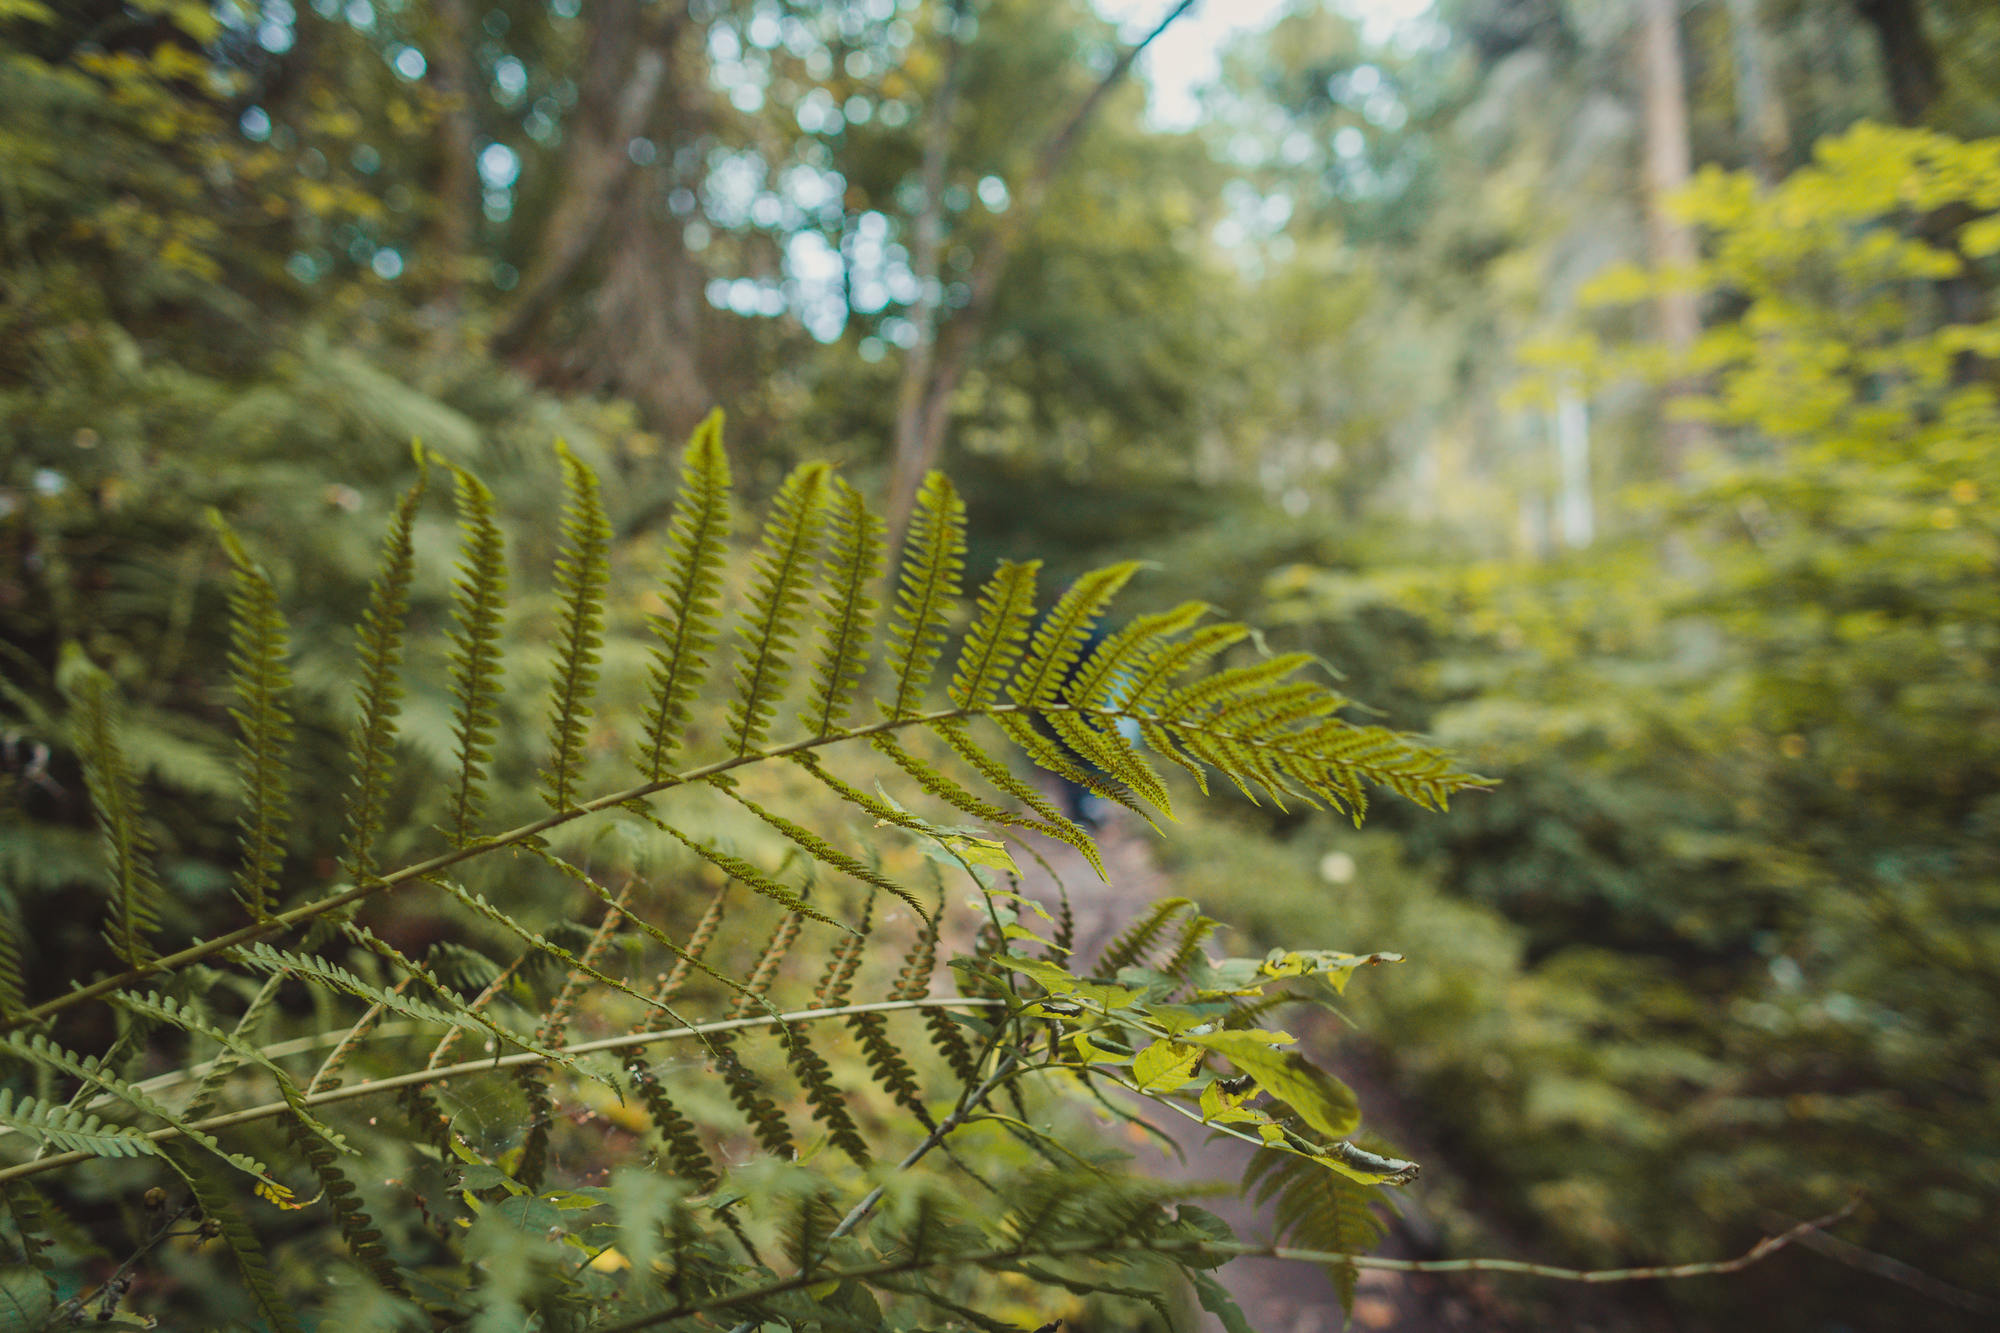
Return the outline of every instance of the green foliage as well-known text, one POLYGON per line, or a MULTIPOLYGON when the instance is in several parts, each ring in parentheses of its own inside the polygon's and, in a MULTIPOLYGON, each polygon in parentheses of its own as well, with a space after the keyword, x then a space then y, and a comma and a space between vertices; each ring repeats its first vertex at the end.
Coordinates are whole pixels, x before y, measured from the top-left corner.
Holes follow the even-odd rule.
MULTIPOLYGON (((1428 804, 1481 782, 1413 744, 1391 754, 1331 714, 1347 701, 1311 681, 1286 682, 1299 660, 1191 675, 1246 630, 1204 637, 1199 606, 1137 620, 1080 661, 1086 637, 1134 566, 1088 574, 1034 622, 1031 564, 1003 569, 958 647, 952 699, 930 698, 931 676, 961 624, 962 510, 936 477, 906 553, 883 672, 870 677, 881 525, 851 487, 811 464, 781 486, 733 607, 720 537, 731 502, 714 421, 689 450, 644 732, 638 751, 595 745, 589 723, 609 651, 609 531, 595 475, 576 453, 558 453, 569 496, 553 561, 557 629, 539 815, 509 830, 491 818, 518 766, 501 739, 509 661, 506 550, 494 493, 453 464, 461 538, 447 676, 455 762, 436 779, 443 835, 385 856, 404 689, 396 665, 411 659, 422 479, 396 505, 362 621, 341 866, 346 880, 301 876, 297 825, 323 775, 293 768, 289 636, 273 579, 225 524, 242 786, 241 911, 223 928, 158 951, 175 889, 148 869, 156 846, 121 739, 114 685, 74 649, 65 676, 109 861, 108 969, 22 982, 2 1051, 20 1082, 0 1091, 3 1130, 40 1147, 0 1169, 11 1200, 29 1178, 97 1164, 165 1163, 236 1268, 249 1305, 270 1328, 303 1326, 332 1306, 306 1281, 335 1235, 389 1310, 417 1295, 436 1322, 542 1318, 639 1329, 699 1314, 895 1326, 974 1309, 950 1273, 1017 1271, 1054 1290, 1157 1303, 1165 1274, 1215 1260, 1216 1237, 1159 1207, 1171 1196, 1062 1147, 1059 1107, 1030 1092, 1075 1082, 1116 1087, 1344 1179, 1403 1181, 1415 1168, 1355 1150, 1353 1094, 1255 1021, 1272 1003, 1313 998, 1290 985, 1360 961, 1337 954, 1212 961, 1201 947, 1214 923, 1173 903, 1135 928, 1090 975, 1052 961, 1001 841, 919 812, 1055 827, 1006 803, 1030 789, 969 727, 996 721, 1048 766, 1075 772, 1049 735, 1104 763, 1129 800, 1167 795, 1116 728, 1137 722, 1241 780, 1345 805, 1362 781, 1404 787, 1428 804), (875 894, 912 909, 929 901, 905 883, 926 850, 969 878, 990 942, 955 960, 960 995, 934 992, 941 913, 926 907, 898 971, 875 894), (636 859, 595 849, 655 834, 726 878, 683 938, 636 859), (608 1150, 580 1158, 561 1107, 578 1098, 657 1138, 676 1190, 648 1194, 608 1150), (987 1123, 1021 1137, 978 1157, 1015 1204, 997 1217, 946 1196, 928 1154, 987 1123), (466 933, 424 954, 359 921, 378 902, 418 894, 442 904, 466 933), (804 785, 896 832, 855 849, 830 815, 794 819, 770 782, 804 785), (781 909, 762 950, 742 958, 724 927, 727 882, 742 883, 781 909), (871 751, 888 748, 917 788, 909 805, 837 772, 871 751), (509 856, 584 902, 544 906, 477 875, 509 856), (703 813, 735 810, 796 851, 772 868, 703 813), (421 1133, 407 1145, 375 1131, 375 1100, 404 1095, 421 1133), (737 624, 733 672, 707 660, 725 608, 737 624), (698 1053, 712 1079, 645 1052, 669 1040, 698 1053), (626 1037, 575 1039, 577 1021, 629 1019, 626 1037), (387 1172, 407 1181, 421 1207, 365 1187, 387 1172), (718 691, 720 727, 694 725, 696 702, 718 691), (963 781, 924 751, 976 757, 963 781), (816 670, 793 670, 806 635, 817 634, 816 670), (773 735, 788 697, 805 731, 773 735), (252 1177, 242 1199, 212 1165, 252 1177), (272 1226, 267 1208, 305 1214, 297 1227, 272 1226), (870 1163, 901 1161, 868 1193, 870 1163), (830 1035, 840 1017, 856 1041, 851 1055, 830 1035), (721 1018, 695 1022, 686 1005, 720 1006, 721 1018), (488 1050, 451 1055, 468 1034, 488 1050)), ((24 1243, 41 1224, 16 1204, 24 1243)))

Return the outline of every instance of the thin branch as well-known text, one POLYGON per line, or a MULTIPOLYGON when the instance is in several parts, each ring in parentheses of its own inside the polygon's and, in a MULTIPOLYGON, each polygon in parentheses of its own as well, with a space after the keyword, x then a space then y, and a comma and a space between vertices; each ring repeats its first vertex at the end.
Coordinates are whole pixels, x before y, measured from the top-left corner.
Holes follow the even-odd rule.
MULTIPOLYGON (((1003 1000, 951 996, 875 1002, 830 1009, 812 1009, 777 1015, 730 1019, 681 1028, 625 1034, 569 1045, 552 1053, 565 1059, 606 1051, 630 1049, 684 1037, 701 1037, 721 1032, 838 1018, 856 1014, 943 1007, 1001 1007, 1003 1000)), ((306 1108, 332 1104, 413 1086, 422 1086, 470 1075, 550 1062, 551 1056, 529 1051, 400 1074, 327 1090, 299 1099, 306 1108)), ((206 1132, 288 1114, 292 1104, 280 1101, 201 1119, 190 1127, 206 1132)), ((0 1169, 0 1184, 91 1159, 92 1154, 73 1151, 0 1169)), ((155 1143, 182 1138, 182 1130, 169 1126, 149 1131, 146 1137, 155 1143)))
POLYGON ((1858 1195, 1838 1210, 1759 1241, 1747 1252, 1732 1259, 1676 1265, 1603 1270, 1579 1270, 1511 1260, 1482 1258, 1424 1261, 1398 1260, 1250 1243, 1197 1240, 1087 1240, 1045 1245, 1021 1245, 932 1257, 905 1257, 852 1268, 819 1270, 709 1299, 687 1302, 604 1328, 598 1333, 633 1333, 696 1314, 755 1303, 810 1286, 850 1279, 863 1280, 946 1266, 961 1267, 1024 1259, 1132 1255, 1217 1259, 1256 1257, 1407 1273, 1508 1273, 1596 1285, 1649 1280, 1672 1280, 1732 1274, 1752 1266, 1784 1248, 1847 1218, 1859 1204, 1858 1195))

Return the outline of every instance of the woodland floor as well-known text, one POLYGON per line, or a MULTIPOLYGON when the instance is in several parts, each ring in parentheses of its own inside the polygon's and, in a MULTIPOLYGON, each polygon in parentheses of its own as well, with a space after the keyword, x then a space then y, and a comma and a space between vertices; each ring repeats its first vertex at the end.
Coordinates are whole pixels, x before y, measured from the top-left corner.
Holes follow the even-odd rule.
MULTIPOLYGON (((1401 1274, 1377 1270, 1361 1273, 1349 1327, 1400 1333, 1526 1333, 1530 1330, 1632 1330, 1654 1326, 1598 1296, 1539 1291, 1528 1301, 1477 1275, 1401 1274)), ((1173 884, 1154 859, 1152 836, 1115 817, 1098 841, 1111 878, 1103 883, 1071 847, 1035 837, 1037 849, 1067 886, 1077 918, 1078 955, 1090 958, 1149 903, 1173 893, 1173 884)), ((1258 1209, 1235 1193, 1249 1149, 1177 1116, 1157 1115, 1151 1121, 1181 1150, 1178 1158, 1138 1129, 1130 1130, 1135 1165, 1166 1178, 1215 1183, 1223 1190, 1205 1203, 1245 1239, 1267 1239, 1271 1228, 1258 1209)), ((1344 1326, 1331 1280, 1317 1267, 1278 1260, 1242 1259, 1217 1271, 1257 1333, 1335 1333, 1344 1326)), ((1451 1169, 1409 1102, 1390 1085, 1363 1045, 1338 1038, 1337 1024, 1330 1021, 1305 1028, 1302 1040, 1317 1058, 1355 1088, 1370 1132, 1395 1145, 1399 1153, 1421 1163, 1432 1178, 1451 1179, 1451 1169)), ((1395 1220, 1377 1255, 1392 1258, 1438 1258, 1427 1217, 1435 1214, 1430 1191, 1422 1180, 1404 1192, 1409 1218, 1395 1220)), ((1056 893, 1046 871, 1031 863, 1024 867, 1024 891, 1053 903, 1056 893)), ((1202 1333, 1220 1333, 1221 1323, 1204 1314, 1202 1333)))

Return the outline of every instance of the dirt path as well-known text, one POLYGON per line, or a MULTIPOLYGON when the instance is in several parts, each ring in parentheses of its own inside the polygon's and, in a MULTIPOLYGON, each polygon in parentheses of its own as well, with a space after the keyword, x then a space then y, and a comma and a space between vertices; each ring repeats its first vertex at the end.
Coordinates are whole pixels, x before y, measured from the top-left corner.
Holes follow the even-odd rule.
MULTIPOLYGON (((1369 1271, 1360 1277, 1350 1326, 1389 1333, 1519 1333, 1549 1324, 1530 1321, 1499 1300, 1488 1284, 1469 1277, 1432 1277, 1369 1271)), ((1111 881, 1101 882, 1078 853, 1064 845, 1035 838, 1035 846, 1068 887, 1078 922, 1077 956, 1091 958, 1131 919, 1174 887, 1156 865, 1148 837, 1114 821, 1099 840, 1111 881)), ((1275 1260, 1243 1259, 1217 1271, 1258 1333, 1335 1333, 1343 1327, 1341 1309, 1330 1279, 1317 1267, 1275 1260)), ((1153 1143, 1134 1143, 1137 1165, 1170 1179, 1222 1184, 1232 1191, 1203 1202, 1246 1240, 1269 1238, 1270 1224, 1233 1191, 1251 1148, 1237 1141, 1215 1137, 1182 1117, 1162 1114, 1153 1121, 1180 1149, 1179 1159, 1153 1143)), ((1425 1136, 1406 1117, 1406 1107, 1363 1061, 1344 1057, 1330 1041, 1330 1027, 1304 1037, 1315 1056, 1354 1086, 1372 1128, 1435 1171, 1435 1159, 1422 1152, 1425 1136)), ((1376 1253, 1393 1258, 1432 1258, 1418 1234, 1428 1228, 1399 1222, 1376 1253)), ((1028 864, 1024 891, 1052 902, 1056 892, 1042 868, 1028 864)), ((1418 1218, 1423 1214, 1424 1188, 1421 1182, 1408 1190, 1418 1218)), ((1204 1316, 1203 1332, 1220 1331, 1220 1323, 1204 1316)))

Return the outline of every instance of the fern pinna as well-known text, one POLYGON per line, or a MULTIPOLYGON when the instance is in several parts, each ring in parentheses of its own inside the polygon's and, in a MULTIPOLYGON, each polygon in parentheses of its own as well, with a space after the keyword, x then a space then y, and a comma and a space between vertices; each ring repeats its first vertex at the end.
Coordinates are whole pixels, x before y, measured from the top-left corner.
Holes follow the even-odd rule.
MULTIPOLYGON (((515 727, 509 572, 501 504, 472 470, 418 450, 416 479, 393 512, 359 633, 341 847, 303 847, 288 626, 275 580, 226 524, 242 832, 237 922, 197 939, 180 936, 143 783, 121 748, 117 687, 75 648, 62 667, 68 748, 81 759, 107 858, 103 969, 33 993, 12 915, 0 911, 0 1175, 28 1308, 125 1318, 123 1275, 188 1238, 227 1254, 264 1326, 521 1326, 627 1329, 776 1321, 794 1327, 916 1327, 940 1315, 990 1327, 964 1274, 1007 1272, 1062 1291, 1160 1300, 1162 1273, 1182 1272, 1205 1303, 1225 1301, 1204 1268, 1257 1247, 1217 1236, 1207 1215, 1067 1143, 1063 1103, 1035 1089, 1084 1087, 1106 1106, 1181 1116, 1285 1158, 1282 1173, 1376 1189, 1414 1168, 1352 1147, 1353 1097, 1256 1019, 1281 1000, 1307 1000, 1380 954, 1212 960, 1202 948, 1215 924, 1176 899, 1132 925, 1090 969, 1070 959, 1075 922, 1025 895, 1002 829, 1067 841, 1102 873, 1095 843, 1012 764, 1020 758, 1146 813, 1171 817, 1165 763, 1264 799, 1361 814, 1371 787, 1435 808, 1481 782, 1413 738, 1343 719, 1346 701, 1297 656, 1238 660, 1255 638, 1194 603, 1103 629, 1134 564, 1085 574, 1041 612, 1038 563, 1004 563, 966 599, 964 505, 945 478, 929 478, 895 568, 863 495, 820 463, 799 468, 777 490, 741 573, 731 568, 734 492, 714 417, 688 447, 649 610, 650 661, 630 728, 608 703, 633 683, 607 648, 639 593, 614 584, 614 530, 596 472, 568 448, 556 460, 566 495, 552 574, 543 726, 515 727), (429 652, 413 641, 434 475, 450 474, 459 534, 444 671, 403 679, 429 652), (391 839, 412 785, 397 740, 413 697, 450 718, 451 761, 426 804, 429 846, 391 839), (370 908, 423 904, 456 931, 423 947, 363 923, 370 908), (105 1188, 156 1168, 165 1205, 107 1210, 105 1188), (538 738, 539 809, 510 800, 524 737, 538 738), (357 1281, 319 1283, 315 1246, 337 1236, 357 1281), (117 1281, 84 1282, 91 1254, 133 1250, 117 1281), (971 926, 946 907, 971 895, 986 944, 950 957, 971 926), (374 1128, 407 1118, 419 1132, 407 1143, 374 1128), (956 995, 935 986, 940 953, 959 979, 956 995), (623 862, 600 848, 628 843, 654 849, 623 862)), ((1369 1240, 1359 1223, 1329 1233, 1334 1251, 1369 1240)))

